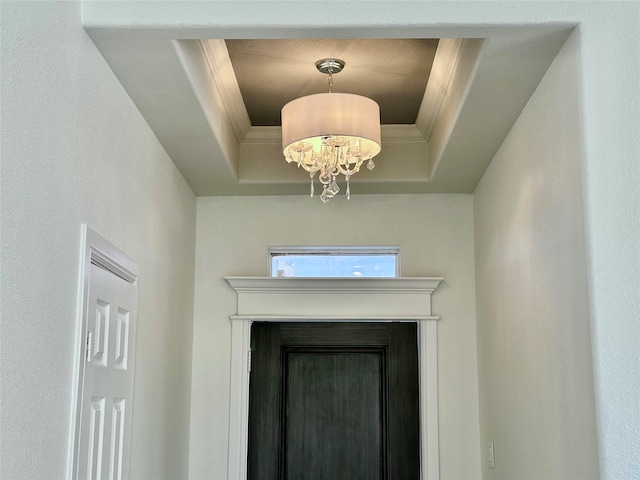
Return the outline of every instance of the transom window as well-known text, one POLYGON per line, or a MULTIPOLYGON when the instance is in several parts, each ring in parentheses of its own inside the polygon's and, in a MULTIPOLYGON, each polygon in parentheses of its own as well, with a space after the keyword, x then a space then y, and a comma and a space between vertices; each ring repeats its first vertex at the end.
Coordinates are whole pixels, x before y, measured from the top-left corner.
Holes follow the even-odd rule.
POLYGON ((330 277, 399 277, 399 247, 274 247, 269 249, 269 271, 271 277, 305 277, 309 278, 330 277))

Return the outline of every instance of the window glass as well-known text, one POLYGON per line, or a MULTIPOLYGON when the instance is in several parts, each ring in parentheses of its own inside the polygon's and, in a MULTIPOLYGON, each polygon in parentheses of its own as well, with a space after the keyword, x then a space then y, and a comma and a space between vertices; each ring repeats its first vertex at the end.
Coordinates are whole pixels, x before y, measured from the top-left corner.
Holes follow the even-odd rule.
POLYGON ((351 248, 343 250, 338 249, 313 251, 309 250, 295 250, 271 249, 270 254, 271 277, 398 277, 398 249, 372 250, 351 248))

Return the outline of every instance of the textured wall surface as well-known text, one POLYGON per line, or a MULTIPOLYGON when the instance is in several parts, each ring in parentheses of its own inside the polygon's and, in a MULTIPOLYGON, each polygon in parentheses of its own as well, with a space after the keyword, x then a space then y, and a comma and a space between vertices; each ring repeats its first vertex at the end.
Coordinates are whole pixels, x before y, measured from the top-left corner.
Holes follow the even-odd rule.
POLYGON ((2 111, 1 219, 2 285, 0 436, 1 442, 0 477, 9 480, 60 479, 65 477, 71 411, 81 223, 86 223, 136 261, 140 267, 137 354, 132 453, 132 479, 186 478, 188 465, 195 233, 195 198, 81 26, 79 2, 2 2, 2 111))
MULTIPOLYGON (((584 204, 587 247, 588 283, 593 350, 594 377, 601 477, 609 479, 640 478, 640 363, 638 348, 640 344, 640 248, 640 163, 637 156, 640 151, 640 95, 640 3, 632 1, 516 1, 467 2, 395 1, 391 10, 387 2, 367 2, 365 9, 360 2, 336 1, 279 2, 262 0, 254 2, 207 2, 213 8, 203 8, 200 2, 159 2, 152 10, 143 2, 89 2, 86 11, 90 23, 109 25, 136 24, 174 28, 186 39, 192 30, 208 26, 219 35, 276 37, 343 34, 351 35, 359 29, 385 36, 401 36, 410 28, 418 28, 424 35, 459 36, 472 27, 477 36, 483 37, 482 30, 504 26, 576 25, 579 31, 580 121, 583 133, 581 162, 584 174, 584 204)), ((537 132, 532 131, 528 133, 534 141, 537 132)), ((487 105, 487 117, 493 106, 487 105)))
MULTIPOLYGON (((85 221, 139 262, 148 282, 140 287, 139 355, 136 400, 146 407, 134 419, 134 474, 139 478, 178 478, 187 474, 188 428, 194 198, 80 26, 79 2, 2 2, 2 182, 2 289, 0 434, 2 443, 0 478, 63 477, 68 430, 80 223, 85 221)), ((341 27, 375 28, 382 35, 400 35, 407 24, 455 34, 459 27, 564 23, 579 25, 579 87, 587 268, 601 477, 608 479, 640 478, 640 322, 640 195, 639 128, 640 118, 640 4, 636 2, 455 2, 397 2, 391 10, 386 2, 369 2, 365 10, 357 2, 339 2, 341 27)), ((255 265, 263 264, 249 240, 264 233, 218 211, 199 237, 198 256, 211 263, 214 275, 201 266, 198 271, 200 312, 194 318, 202 338, 195 338, 192 438, 202 442, 192 446, 191 464, 194 479, 208 473, 224 479, 228 366, 227 313, 234 308, 219 278, 224 274, 255 273, 255 265), (225 257, 206 247, 205 242, 232 243, 241 258, 225 257), (233 231, 240 224, 242 234, 222 242, 219 230, 233 231), (210 362, 222 362, 209 375, 210 362)), ((198 2, 167 2, 152 10, 142 2, 115 2, 131 24, 142 18, 149 24, 177 26, 186 38, 191 26, 211 25, 223 32, 244 32, 255 27, 264 35, 306 34, 320 22, 335 27, 336 13, 326 2, 310 1, 296 15, 288 2, 227 2, 204 17, 198 2), (245 15, 253 6, 259 14, 245 15)), ((461 444, 456 430, 461 423, 471 424, 472 434, 464 441, 479 448, 473 412, 462 397, 475 388, 464 355, 442 348, 441 370, 468 372, 446 381, 459 382, 459 392, 449 387, 440 390, 461 418, 446 414, 441 422, 443 477, 475 478, 479 452, 463 457, 452 451, 461 444)), ((233 199, 250 210, 277 208, 285 213, 270 212, 271 230, 297 231, 286 213, 302 199, 264 201, 233 199)), ((455 306, 466 312, 448 325, 451 340, 458 325, 463 332, 460 352, 468 352, 473 313, 468 304, 455 306)), ((366 210, 366 221, 342 218, 338 222, 364 234, 377 211, 366 210)), ((121 20, 109 17, 109 2, 89 2, 105 22, 121 20)), ((436 294, 433 311, 443 315, 443 331, 451 305, 441 311, 436 294)), ((318 244, 328 238, 318 226, 318 244)), ((533 237, 546 235, 543 223, 533 237)), ((393 237, 393 230, 372 239, 393 237)), ((526 141, 536 142, 535 129, 526 141)))
POLYGON ((433 295, 433 313, 441 317, 438 327, 440 434, 440 463, 442 479, 472 479, 480 476, 474 298, 472 197, 468 195, 363 196, 354 191, 349 202, 341 195, 325 205, 316 197, 214 197, 198 198, 196 271, 190 477, 196 479, 226 479, 230 359, 230 315, 236 313, 236 294, 223 278, 230 275, 265 275, 267 271, 267 250, 268 246, 379 245, 400 245, 402 276, 443 276, 445 280, 433 295))
POLYGON ((483 479, 599 479, 594 390, 593 382, 584 226, 578 86, 578 33, 574 32, 557 57, 497 154, 474 194, 478 353, 480 396, 481 444, 486 458, 490 440, 495 442, 496 468, 492 469, 483 461, 483 479))
POLYGON ((640 320, 640 172, 640 15, 640 2, 598 2, 589 6, 587 19, 580 25, 582 82, 582 99, 587 243, 590 263, 589 275, 594 366, 602 477, 611 480, 640 478, 640 320))

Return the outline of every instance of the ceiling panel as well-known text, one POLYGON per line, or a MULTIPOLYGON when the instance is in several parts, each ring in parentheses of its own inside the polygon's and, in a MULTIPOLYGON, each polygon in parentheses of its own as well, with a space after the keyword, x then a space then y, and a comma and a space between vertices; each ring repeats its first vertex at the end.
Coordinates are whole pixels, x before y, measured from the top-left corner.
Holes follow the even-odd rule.
POLYGON ((245 105, 253 126, 280 126, 280 109, 288 102, 302 96, 328 91, 328 76, 318 72, 315 66, 316 61, 325 58, 339 58, 347 63, 342 72, 333 76, 333 91, 363 95, 376 101, 381 109, 381 124, 414 124, 422 101, 438 44, 438 39, 277 39, 273 40, 226 40, 227 49, 245 105))

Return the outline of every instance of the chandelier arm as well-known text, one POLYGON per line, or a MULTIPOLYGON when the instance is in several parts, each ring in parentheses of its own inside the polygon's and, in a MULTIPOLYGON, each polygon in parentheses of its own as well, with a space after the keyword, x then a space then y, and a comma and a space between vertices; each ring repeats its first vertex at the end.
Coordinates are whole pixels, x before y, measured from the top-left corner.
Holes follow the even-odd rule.
POLYGON ((305 162, 298 156, 299 158, 292 160, 296 162, 299 167, 301 167, 308 172, 311 173, 315 174, 318 170, 319 169, 315 169, 313 165, 309 165, 305 162))
POLYGON ((359 160, 354 163, 354 165, 353 169, 346 168, 340 165, 338 165, 338 169, 343 175, 347 176, 351 176, 358 172, 360 167, 365 159, 360 158, 359 160))
POLYGON ((299 165, 300 166, 305 170, 310 173, 314 172, 313 171, 311 167, 307 166, 304 162, 300 162, 299 165))

